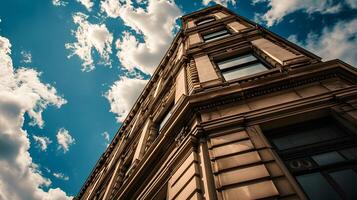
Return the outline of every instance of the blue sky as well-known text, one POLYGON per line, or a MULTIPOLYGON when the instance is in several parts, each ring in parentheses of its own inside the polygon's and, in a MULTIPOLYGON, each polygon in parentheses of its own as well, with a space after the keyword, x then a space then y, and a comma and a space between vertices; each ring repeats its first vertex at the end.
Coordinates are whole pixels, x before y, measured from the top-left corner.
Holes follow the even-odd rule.
POLYGON ((339 58, 357 67, 357 0, 338 1, 330 0, 296 0, 292 1, 264 0, 238 1, 232 0, 163 1, 109 0, 44 0, 40 1, 12 0, 0 1, 0 199, 65 199, 77 193, 96 162, 118 129, 137 96, 146 83, 178 29, 180 25, 178 17, 216 3, 226 5, 236 13, 261 24, 276 33, 310 50, 326 60, 339 58))

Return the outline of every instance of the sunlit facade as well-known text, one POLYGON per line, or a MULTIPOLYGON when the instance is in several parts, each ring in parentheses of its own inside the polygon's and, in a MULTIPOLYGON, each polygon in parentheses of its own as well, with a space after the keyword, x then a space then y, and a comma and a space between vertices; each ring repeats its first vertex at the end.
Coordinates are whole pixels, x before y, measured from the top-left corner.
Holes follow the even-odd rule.
POLYGON ((154 199, 159 200, 170 199, 312 199, 357 199, 357 69, 339 60, 322 62, 319 57, 221 6, 217 5, 181 17, 182 26, 162 60, 108 148, 99 160, 77 196, 76 199, 154 199))

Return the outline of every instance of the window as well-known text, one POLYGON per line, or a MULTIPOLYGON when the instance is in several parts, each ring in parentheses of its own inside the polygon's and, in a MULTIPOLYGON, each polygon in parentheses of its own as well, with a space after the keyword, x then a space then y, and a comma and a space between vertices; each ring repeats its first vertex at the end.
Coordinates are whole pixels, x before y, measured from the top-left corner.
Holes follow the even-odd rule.
POLYGON ((226 29, 222 29, 224 30, 221 30, 214 32, 203 35, 203 40, 206 42, 208 42, 220 39, 228 36, 232 34, 226 29))
POLYGON ((208 18, 201 19, 196 22, 196 24, 197 26, 205 24, 216 20, 215 19, 214 17, 206 17, 208 18))
POLYGON ((341 137, 345 136, 347 134, 339 128, 337 124, 332 122, 332 120, 326 119, 325 120, 315 121, 309 123, 294 125, 285 129, 288 131, 281 130, 281 132, 285 132, 286 134, 279 135, 278 137, 273 137, 272 140, 273 144, 280 150, 284 150, 296 147, 304 146, 309 145, 320 142, 332 140, 341 137))
POLYGON ((168 108, 165 113, 162 117, 158 125, 159 131, 160 133, 160 131, 166 123, 168 119, 169 119, 172 114, 172 112, 174 104, 172 103, 168 108))
POLYGON ((287 166, 290 172, 295 176, 296 180, 304 191, 308 198, 312 200, 327 199, 335 200, 336 199, 357 199, 357 191, 355 187, 357 184, 357 156, 356 137, 348 132, 335 121, 329 118, 325 118, 308 122, 277 129, 267 133, 268 137, 287 166))
POLYGON ((357 199, 357 193, 356 189, 357 181, 357 176, 356 167, 352 168, 342 169, 331 171, 332 172, 325 171, 305 174, 297 176, 296 178, 298 182, 304 190, 306 194, 311 200, 328 199, 333 199, 331 200, 340 199, 351 199, 349 200, 357 199))
POLYGON ((327 181, 320 173, 313 173, 304 175, 297 177, 297 180, 303 188, 307 195, 310 199, 329 200, 340 199, 342 198, 339 198, 338 194, 327 181))
POLYGON ((267 66, 266 68, 254 55, 250 54, 245 54, 247 55, 243 55, 231 58, 217 62, 217 66, 219 67, 223 76, 227 81, 238 78, 250 75, 267 70, 267 66))

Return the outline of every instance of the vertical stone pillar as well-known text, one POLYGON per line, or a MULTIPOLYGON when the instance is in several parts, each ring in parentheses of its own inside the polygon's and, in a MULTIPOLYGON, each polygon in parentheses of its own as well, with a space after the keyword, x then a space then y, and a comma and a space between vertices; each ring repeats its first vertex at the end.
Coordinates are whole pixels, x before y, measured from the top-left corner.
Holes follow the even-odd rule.
POLYGON ((219 19, 221 19, 227 17, 227 15, 225 13, 221 12, 217 12, 213 14, 213 15, 219 19))
POLYGON ((151 123, 151 121, 152 120, 148 119, 145 124, 143 129, 142 130, 137 146, 134 154, 133 161, 140 160, 143 154, 145 149, 146 143, 149 133, 149 127, 151 123))
POLYGON ((175 104, 179 100, 182 95, 186 95, 187 93, 187 88, 185 68, 183 65, 180 71, 179 71, 177 76, 176 78, 175 95, 175 104))
POLYGON ((198 33, 194 33, 194 34, 189 35, 188 41, 189 39, 189 45, 191 46, 195 44, 197 44, 203 42, 203 41, 198 33))
POLYGON ((212 85, 220 82, 219 78, 212 63, 207 55, 201 55, 194 58, 198 75, 200 83, 204 86, 207 85, 212 85))
POLYGON ((243 30, 248 28, 248 27, 236 21, 232 22, 231 22, 227 24, 227 26, 234 30, 236 32, 241 32, 243 30))
POLYGON ((212 173, 212 169, 209 155, 208 151, 207 140, 203 138, 200 139, 199 148, 199 153, 198 151, 199 157, 199 163, 201 171, 200 171, 202 179, 203 187, 202 192, 203 190, 203 198, 207 200, 213 200, 217 199, 217 195, 215 189, 214 178, 212 173))
POLYGON ((156 87, 153 97, 154 98, 157 96, 161 88, 162 80, 162 78, 160 78, 156 86, 156 87))

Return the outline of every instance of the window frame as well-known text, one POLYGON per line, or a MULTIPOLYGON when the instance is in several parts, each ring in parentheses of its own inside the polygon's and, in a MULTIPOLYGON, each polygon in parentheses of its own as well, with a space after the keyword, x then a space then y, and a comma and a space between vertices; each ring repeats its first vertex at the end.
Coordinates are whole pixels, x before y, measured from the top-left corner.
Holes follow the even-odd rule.
POLYGON ((159 133, 160 133, 162 129, 166 124, 167 122, 170 118, 172 116, 172 112, 174 107, 174 102, 171 102, 167 105, 169 105, 165 110, 162 115, 159 119, 157 123, 158 134, 159 133))
POLYGON ((264 132, 271 145, 286 166, 289 171, 295 179, 297 183, 308 198, 308 195, 303 186, 297 178, 305 175, 318 173, 323 177, 327 184, 329 184, 341 199, 346 199, 347 194, 343 189, 333 178, 329 173, 337 172, 350 169, 357 174, 357 158, 349 158, 341 152, 350 148, 357 148, 357 136, 355 132, 347 127, 345 123, 340 121, 334 116, 327 116, 316 119, 289 125, 268 131, 264 132), (290 130, 293 130, 298 127, 302 127, 300 133, 302 133, 307 124, 307 130, 313 128, 317 121, 319 126, 323 126, 323 124, 331 121, 344 133, 340 137, 322 142, 313 143, 281 150, 274 144, 273 139, 278 138, 283 135, 287 135, 300 134, 293 131, 290 133, 286 133, 290 130), (320 164, 312 158, 315 156, 327 153, 331 153, 336 152, 345 160, 330 163, 328 164, 320 164), (291 163, 295 161, 300 162, 300 163, 305 162, 306 166, 301 167, 301 169, 292 169, 291 163))
POLYGON ((262 73, 263 73, 273 68, 269 65, 262 59, 257 55, 255 53, 253 50, 250 49, 248 50, 231 55, 217 58, 213 58, 213 61, 215 65, 220 72, 221 78, 225 80, 223 81, 229 82, 234 81, 238 79, 246 78, 252 76, 262 73), (247 75, 241 76, 231 79, 227 80, 222 73, 232 71, 249 66, 251 66, 255 64, 260 64, 262 65, 267 69, 265 70, 247 75), (229 67, 227 68, 221 69, 219 65, 220 62, 228 61, 228 60, 236 58, 245 56, 246 55, 250 55, 256 58, 256 60, 250 61, 229 67))
MULTIPOLYGON (((295 124, 288 125, 284 127, 278 128, 276 130, 272 130, 276 133, 271 133, 272 131, 269 131, 267 134, 270 142, 273 147, 281 154, 285 156, 285 154, 291 154, 291 152, 298 151, 304 151, 307 149, 315 148, 319 149, 319 147, 321 143, 313 143, 301 146, 294 147, 282 150, 279 149, 272 141, 272 139, 277 138, 278 138, 283 135, 292 135, 295 133, 286 133, 289 129, 302 127, 302 125, 311 127, 312 126, 317 122, 317 123, 330 122, 334 122, 337 126, 339 128, 345 133, 345 136, 343 137, 333 139, 322 142, 325 146, 332 146, 336 143, 336 139, 339 143, 343 143, 347 141, 352 137, 352 138, 356 137, 352 131, 346 127, 336 119, 331 116, 327 116, 316 119, 310 120, 304 122, 300 122, 295 124)), ((286 156, 286 158, 290 158, 290 156, 286 156)), ((333 149, 335 148, 330 148, 333 149)))
POLYGON ((225 27, 221 27, 219 28, 218 28, 214 30, 207 32, 205 32, 201 33, 201 36, 204 43, 206 43, 218 40, 224 38, 226 38, 232 35, 233 35, 231 31, 227 28, 225 27), (211 35, 215 33, 222 32, 220 31, 225 31, 225 34, 219 34, 214 36, 207 39, 204 37, 208 37, 206 36, 211 35), (225 37, 222 37, 223 36, 225 37))
POLYGON ((196 26, 201 26, 207 24, 211 22, 213 22, 217 20, 216 17, 212 16, 209 16, 199 19, 196 20, 195 23, 196 26))

